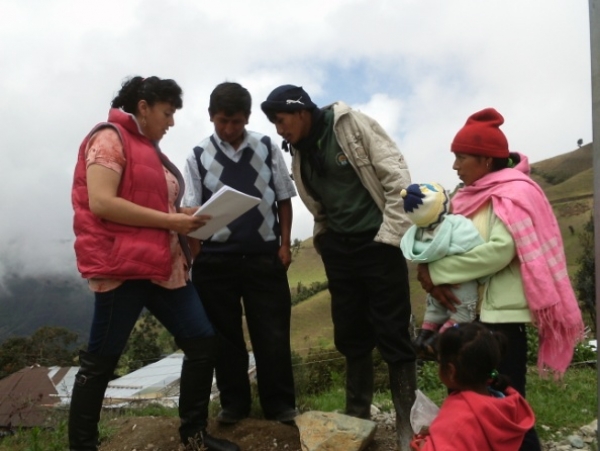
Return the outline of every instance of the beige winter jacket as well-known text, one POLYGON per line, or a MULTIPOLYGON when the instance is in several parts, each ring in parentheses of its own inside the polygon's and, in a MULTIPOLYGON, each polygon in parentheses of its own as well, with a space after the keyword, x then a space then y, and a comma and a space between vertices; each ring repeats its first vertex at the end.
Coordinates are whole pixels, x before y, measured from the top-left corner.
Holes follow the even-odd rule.
MULTIPOLYGON (((383 221, 374 240, 394 246, 399 246, 401 238, 411 224, 403 210, 403 200, 399 192, 411 183, 407 164, 397 146, 378 123, 367 115, 352 109, 343 102, 337 102, 324 108, 334 110, 334 133, 341 148, 363 184, 383 214, 383 221)), ((294 148, 292 160, 292 172, 300 197, 314 217, 313 238, 327 229, 327 219, 322 206, 307 190, 301 175, 301 152, 294 148)))

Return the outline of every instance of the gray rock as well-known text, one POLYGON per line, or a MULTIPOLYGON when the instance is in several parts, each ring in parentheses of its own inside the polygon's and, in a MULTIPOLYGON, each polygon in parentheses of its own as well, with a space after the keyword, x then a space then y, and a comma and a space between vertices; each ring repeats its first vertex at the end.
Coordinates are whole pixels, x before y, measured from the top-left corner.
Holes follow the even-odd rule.
POLYGON ((581 436, 575 435, 571 435, 567 437, 567 440, 571 446, 577 449, 582 449, 585 445, 585 444, 581 436))
POLYGON ((298 416, 294 420, 299 430, 300 440, 303 451, 363 451, 373 440, 377 426, 373 421, 360 419, 337 413, 329 412, 310 411, 298 416))
POLYGON ((597 419, 588 425, 583 426, 575 433, 570 435, 564 439, 555 442, 553 441, 548 441, 542 444, 542 451, 569 451, 582 450, 586 451, 597 450, 597 419))

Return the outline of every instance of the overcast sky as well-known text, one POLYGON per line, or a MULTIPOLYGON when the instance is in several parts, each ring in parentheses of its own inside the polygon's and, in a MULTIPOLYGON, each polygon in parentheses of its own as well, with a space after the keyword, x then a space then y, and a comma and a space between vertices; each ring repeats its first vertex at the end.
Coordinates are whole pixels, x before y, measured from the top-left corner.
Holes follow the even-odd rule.
MULTIPOLYGON (((106 119, 109 104, 125 77, 137 75, 175 79, 184 89, 184 108, 175 115, 176 125, 161 142, 162 149, 180 168, 194 145, 213 131, 207 115, 208 97, 215 85, 225 80, 240 82, 252 93, 254 104, 249 127, 280 140, 258 105, 275 86, 289 83, 303 86, 319 106, 341 99, 377 119, 395 140, 408 161, 414 182, 437 181, 452 189, 458 181, 451 167, 450 141, 469 115, 485 107, 495 107, 505 116, 505 130, 511 149, 527 154, 533 162, 574 150, 578 139, 591 142, 591 98, 588 2, 584 0, 203 0, 105 0, 98 2, 75 0, 0 0, 0 169, 0 274, 8 269, 75 273, 70 187, 79 144, 93 125, 106 119)), ((311 235, 312 219, 296 199, 292 237, 304 239, 311 235)))

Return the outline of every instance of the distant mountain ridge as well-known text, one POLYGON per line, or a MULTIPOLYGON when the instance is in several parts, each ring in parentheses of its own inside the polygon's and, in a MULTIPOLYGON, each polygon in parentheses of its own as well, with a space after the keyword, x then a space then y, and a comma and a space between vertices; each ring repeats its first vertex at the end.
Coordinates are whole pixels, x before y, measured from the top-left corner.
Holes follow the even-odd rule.
POLYGON ((3 278, 0 293, 0 343, 10 336, 28 336, 43 326, 64 327, 78 334, 81 341, 86 341, 91 323, 94 298, 85 281, 76 274, 72 276, 56 275, 19 275, 9 274, 3 278))

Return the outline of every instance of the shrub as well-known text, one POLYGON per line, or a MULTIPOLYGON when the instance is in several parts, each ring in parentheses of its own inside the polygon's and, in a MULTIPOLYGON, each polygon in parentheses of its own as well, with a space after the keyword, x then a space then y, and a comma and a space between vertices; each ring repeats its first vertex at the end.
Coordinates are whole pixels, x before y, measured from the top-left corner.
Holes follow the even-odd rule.
POLYGON ((439 378, 438 371, 438 366, 437 362, 428 361, 424 361, 417 367, 418 387, 423 391, 430 391, 438 389, 442 384, 439 378))
MULTIPOLYGON (((294 371, 295 384, 297 393, 304 395, 314 395, 326 392, 337 386, 343 388, 345 385, 345 377, 346 365, 344 356, 332 347, 310 348, 307 355, 303 360, 299 354, 293 353, 292 360, 294 371)), ((384 391, 389 390, 389 380, 388 367, 376 348, 373 352, 374 382, 374 391, 384 391)))
POLYGON ((345 370, 345 359, 338 351, 332 348, 319 347, 309 349, 307 355, 303 360, 297 355, 294 357, 300 361, 294 364, 294 373, 296 389, 297 393, 311 395, 321 393, 327 391, 333 386, 334 374, 343 374, 345 370))
POLYGON ((583 251, 577 261, 579 267, 576 273, 574 287, 583 306, 583 310, 587 312, 591 319, 590 324, 595 336, 597 336, 596 325, 595 270, 594 239, 594 226, 593 215, 584 226, 583 230, 579 235, 579 239, 583 251))
POLYGON ((320 282, 315 282, 311 283, 309 287, 304 286, 300 280, 297 285, 295 294, 292 295, 292 305, 295 305, 307 299, 324 290, 328 289, 328 281, 320 282))

